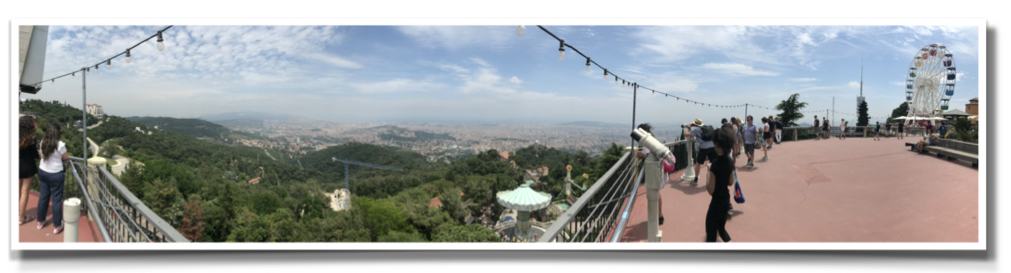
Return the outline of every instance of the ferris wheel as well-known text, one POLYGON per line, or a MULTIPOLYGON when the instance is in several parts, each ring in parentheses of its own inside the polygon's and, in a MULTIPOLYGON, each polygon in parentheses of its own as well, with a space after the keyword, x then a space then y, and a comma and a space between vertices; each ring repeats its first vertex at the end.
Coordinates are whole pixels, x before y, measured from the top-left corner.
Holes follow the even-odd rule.
POLYGON ((948 104, 955 88, 956 70, 952 54, 948 52, 944 45, 932 44, 924 47, 914 55, 906 79, 906 95, 908 110, 908 117, 931 117, 942 111, 948 110, 948 104))

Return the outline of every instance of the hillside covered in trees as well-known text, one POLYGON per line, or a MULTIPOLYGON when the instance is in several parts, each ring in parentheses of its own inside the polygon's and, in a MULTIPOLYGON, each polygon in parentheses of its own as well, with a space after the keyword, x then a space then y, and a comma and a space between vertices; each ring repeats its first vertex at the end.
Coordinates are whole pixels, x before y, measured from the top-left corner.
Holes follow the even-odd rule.
MULTIPOLYGON (((424 156, 408 150, 360 143, 346 143, 299 157, 301 165, 267 159, 262 148, 220 145, 167 129, 161 132, 138 122, 110 115, 100 126, 88 131, 88 136, 98 143, 108 142, 123 148, 114 152, 131 158, 131 164, 118 179, 149 207, 191 240, 201 242, 491 242, 500 240, 491 230, 478 224, 466 224, 467 216, 480 216, 481 208, 495 203, 495 194, 500 191, 514 189, 522 182, 522 169, 545 165, 552 167, 550 176, 540 178, 545 185, 544 190, 556 197, 563 195, 564 165, 573 164, 573 176, 581 182, 594 181, 620 156, 621 149, 615 145, 600 158, 590 158, 584 153, 572 154, 540 146, 533 146, 516 151, 511 158, 518 166, 491 150, 446 164, 427 162, 424 156), (332 161, 333 157, 401 168, 403 172, 375 169, 353 165, 349 167, 352 207, 337 213, 329 208, 329 200, 322 195, 344 187, 344 164, 332 161), (437 196, 444 205, 440 208, 429 207, 429 201, 437 196), (255 184, 246 182, 257 177, 262 178, 255 184), (580 177, 587 172, 589 179, 580 177)), ((80 110, 55 102, 29 101, 31 110, 40 113, 40 125, 46 122, 70 124, 82 114, 80 110)), ((64 138, 73 156, 80 156, 81 132, 65 129, 64 138)), ((496 206, 495 217, 501 215, 501 206, 496 206)), ((166 119, 165 124, 180 122, 166 119)))
POLYGON ((158 126, 158 130, 167 130, 198 138, 203 137, 217 139, 225 138, 229 134, 230 130, 218 124, 199 119, 181 119, 162 117, 140 117, 135 116, 125 118, 131 121, 137 122, 146 126, 151 127, 158 126))

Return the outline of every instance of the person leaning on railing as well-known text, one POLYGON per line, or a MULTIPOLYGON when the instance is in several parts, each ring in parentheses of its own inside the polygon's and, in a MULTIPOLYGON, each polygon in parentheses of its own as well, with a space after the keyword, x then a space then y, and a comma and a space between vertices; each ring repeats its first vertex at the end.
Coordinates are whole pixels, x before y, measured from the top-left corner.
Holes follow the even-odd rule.
POLYGON ((64 163, 69 160, 65 144, 61 139, 62 134, 58 123, 52 123, 45 132, 45 136, 41 142, 41 148, 42 160, 39 168, 40 192, 37 210, 37 229, 42 229, 49 209, 50 201, 52 201, 52 206, 54 234, 62 233, 63 227, 62 223, 63 211, 62 212, 63 185, 65 176, 64 169, 64 163))

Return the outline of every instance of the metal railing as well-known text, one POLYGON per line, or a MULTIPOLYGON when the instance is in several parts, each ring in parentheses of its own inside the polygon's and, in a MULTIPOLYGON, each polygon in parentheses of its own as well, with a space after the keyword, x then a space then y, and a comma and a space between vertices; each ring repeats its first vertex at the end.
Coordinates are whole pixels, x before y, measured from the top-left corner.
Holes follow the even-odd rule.
POLYGON ((84 197, 89 212, 106 242, 190 242, 184 236, 144 204, 102 166, 95 168, 88 167, 84 158, 71 157, 70 164, 80 192, 84 197))
MULTIPOLYGON (((635 158, 632 154, 635 150, 626 150, 623 156, 567 210, 554 221, 541 238, 539 242, 608 242, 620 237, 627 221, 641 178, 642 161, 635 158)), ((685 140, 666 144, 677 160, 675 166, 676 170, 681 170, 688 167, 687 148, 685 140)))
POLYGON ((626 150, 623 156, 574 203, 569 209, 562 213, 544 233, 539 242, 599 242, 605 239, 607 233, 613 229, 627 192, 632 185, 632 179, 639 166, 639 161, 632 154, 632 150, 626 150))

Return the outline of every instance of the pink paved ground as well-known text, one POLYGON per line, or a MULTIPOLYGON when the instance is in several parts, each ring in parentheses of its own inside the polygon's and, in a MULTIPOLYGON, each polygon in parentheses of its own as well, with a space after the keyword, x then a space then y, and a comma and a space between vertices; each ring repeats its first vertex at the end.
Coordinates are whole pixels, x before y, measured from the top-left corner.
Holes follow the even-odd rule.
MULTIPOLYGON (((761 150, 756 150, 755 170, 744 168, 746 157, 742 154, 738 162, 738 177, 746 200, 744 204, 733 203, 735 212, 725 226, 734 242, 978 242, 978 170, 963 161, 948 161, 929 154, 921 155, 911 151, 903 143, 916 141, 922 138, 910 137, 900 140, 893 137, 875 141, 870 138, 807 140, 776 145, 768 153, 770 159, 766 162, 757 161, 763 156, 761 150)), ((711 197, 705 190, 705 175, 700 177, 699 187, 680 180, 683 171, 671 175, 670 184, 660 191, 665 222, 660 228, 663 232, 663 242, 703 242, 705 238, 705 217, 711 197)), ((640 187, 621 242, 639 242, 646 239, 646 202, 645 187, 640 187)))
MULTIPOLYGON (((63 242, 65 231, 58 234, 53 234, 52 205, 50 205, 50 209, 47 213, 46 221, 44 223, 44 227, 40 230, 36 228, 37 221, 34 220, 19 227, 19 242, 63 242)), ((101 237, 86 213, 82 213, 79 223, 78 242, 103 242, 101 237)), ((36 217, 38 200, 39 195, 35 192, 30 192, 26 214, 32 217, 36 217)))

